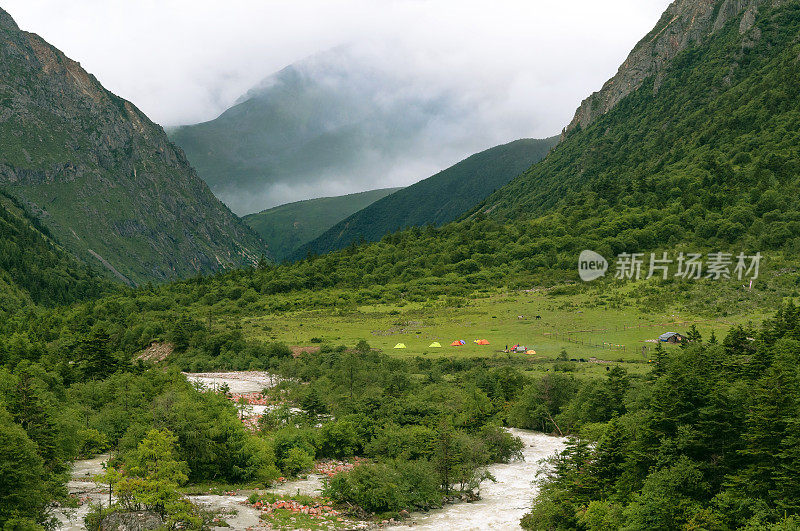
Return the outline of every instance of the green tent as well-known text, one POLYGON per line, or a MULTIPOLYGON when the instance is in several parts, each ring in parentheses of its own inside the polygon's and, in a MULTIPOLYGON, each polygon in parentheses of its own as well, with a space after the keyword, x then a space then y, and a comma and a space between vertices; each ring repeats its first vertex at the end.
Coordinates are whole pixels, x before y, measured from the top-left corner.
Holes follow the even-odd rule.
POLYGON ((393 348, 398 349, 405 349, 406 347, 404 343, 399 343, 393 348))
POLYGON ((428 348, 441 348, 441 344, 438 342, 434 342, 428 346, 430 347, 428 348))

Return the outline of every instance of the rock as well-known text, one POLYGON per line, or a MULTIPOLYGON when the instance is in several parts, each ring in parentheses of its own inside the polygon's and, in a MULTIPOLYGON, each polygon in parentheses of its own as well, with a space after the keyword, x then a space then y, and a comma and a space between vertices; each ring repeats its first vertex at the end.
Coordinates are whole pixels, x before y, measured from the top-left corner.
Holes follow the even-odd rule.
POLYGON ((598 118, 611 110, 626 96, 640 87, 648 77, 654 76, 654 90, 657 94, 661 81, 660 74, 677 55, 691 46, 700 43, 708 36, 722 29, 732 20, 739 20, 739 31, 743 34, 752 29, 759 5, 779 2, 781 0, 675 0, 667 9, 654 29, 636 45, 614 77, 606 82, 600 91, 594 93, 581 103, 567 129, 567 133, 577 127, 585 128, 598 118))
POLYGON ((138 511, 134 512, 116 512, 104 517, 100 524, 99 531, 137 531, 154 530, 162 528, 165 524, 162 518, 156 513, 149 511, 138 511))
POLYGON ((404 519, 409 517, 410 515, 410 513, 406 510, 404 509, 399 512, 399 516, 404 519))

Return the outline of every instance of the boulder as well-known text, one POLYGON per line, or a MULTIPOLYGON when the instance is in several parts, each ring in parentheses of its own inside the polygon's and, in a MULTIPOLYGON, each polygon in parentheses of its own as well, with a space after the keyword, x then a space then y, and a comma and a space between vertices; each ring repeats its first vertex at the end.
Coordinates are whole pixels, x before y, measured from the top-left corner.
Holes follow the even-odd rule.
POLYGON ((161 516, 154 512, 148 511, 134 511, 130 512, 115 512, 104 517, 100 524, 99 531, 139 531, 154 530, 163 528, 165 524, 161 516))

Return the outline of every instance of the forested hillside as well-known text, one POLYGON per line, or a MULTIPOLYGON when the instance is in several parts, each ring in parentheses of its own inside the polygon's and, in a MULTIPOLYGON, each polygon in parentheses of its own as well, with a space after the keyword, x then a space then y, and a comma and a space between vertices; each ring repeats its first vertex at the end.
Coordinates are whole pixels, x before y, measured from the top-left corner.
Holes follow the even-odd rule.
POLYGON ((21 31, 8 14, 0 9, 0 146, 0 183, 6 192, 18 199, 64 246, 93 268, 105 269, 131 283, 170 279, 252 263, 264 252, 259 238, 212 195, 207 186, 198 178, 180 150, 173 147, 162 130, 130 103, 105 90, 101 84, 78 64, 34 34, 21 31))
POLYGON ((431 225, 439 226, 457 219, 488 195, 546 156, 548 152, 558 141, 557 136, 543 140, 523 139, 489 149, 474 155, 445 170, 378 201, 338 223, 316 239, 295 252, 295 258, 303 258, 308 253, 321 254, 345 247, 354 242, 367 241, 376 241, 385 235, 407 227, 431 225))
POLYGON ((491 196, 477 209, 502 222, 552 215, 563 217, 562 232, 581 239, 586 246, 607 254, 683 244, 716 247, 744 246, 754 249, 782 248, 799 251, 800 207, 798 200, 800 101, 794 96, 800 71, 798 33, 800 22, 797 4, 764 2, 759 10, 744 9, 700 43, 694 43, 604 115, 598 117, 584 130, 578 124, 547 158, 491 196))
POLYGON ((241 219, 262 237, 272 258, 279 261, 287 258, 301 246, 309 242, 346 217, 399 190, 399 188, 390 188, 334 197, 328 197, 290 203, 245 216, 241 219))
POLYGON ((0 317, 7 318, 9 312, 21 309, 25 304, 38 304, 46 306, 61 305, 99 296, 110 291, 112 287, 109 281, 97 277, 97 272, 82 264, 58 245, 44 228, 11 198, 0 192, 0 317))

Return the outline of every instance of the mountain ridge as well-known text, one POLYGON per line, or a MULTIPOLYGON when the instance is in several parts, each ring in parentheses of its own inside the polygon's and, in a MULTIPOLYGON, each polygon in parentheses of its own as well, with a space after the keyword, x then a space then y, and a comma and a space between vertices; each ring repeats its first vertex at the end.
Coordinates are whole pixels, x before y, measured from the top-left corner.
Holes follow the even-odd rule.
POLYGON ((273 258, 278 261, 288 258, 301 246, 319 236, 336 223, 380 199, 400 190, 400 188, 388 188, 338 196, 311 199, 290 203, 245 216, 241 218, 263 238, 273 258))
POLYGON ((85 262, 105 268, 105 262, 132 283, 164 280, 253 263, 264 250, 261 240, 219 201, 192 169, 182 151, 171 143, 161 127, 151 121, 131 103, 106 90, 94 77, 35 33, 21 31, 8 13, 0 9, 0 74, 0 103, 0 139, 5 147, 0 155, 0 185, 21 202, 49 228, 59 242, 85 262))
POLYGON ((558 141, 558 136, 545 139, 522 139, 490 148, 475 154, 436 174, 377 201, 336 224, 319 237, 298 249, 293 258, 299 259, 308 254, 321 254, 345 247, 355 242, 366 241, 377 241, 386 234, 411 226, 441 225, 459 218, 489 194, 499 188, 543 158, 558 141))
MULTIPOLYGON (((612 109, 629 94, 640 87, 647 77, 659 74, 667 64, 681 52, 723 28, 733 18, 741 16, 740 33, 744 34, 753 26, 759 5, 777 5, 781 0, 675 0, 665 11, 657 24, 633 49, 614 76, 606 82, 600 90, 592 94, 582 102, 565 131, 571 131, 577 127, 585 128, 597 118, 612 109)), ((653 89, 657 93, 660 83, 657 76, 653 89)))

